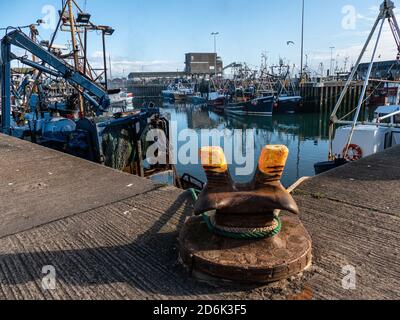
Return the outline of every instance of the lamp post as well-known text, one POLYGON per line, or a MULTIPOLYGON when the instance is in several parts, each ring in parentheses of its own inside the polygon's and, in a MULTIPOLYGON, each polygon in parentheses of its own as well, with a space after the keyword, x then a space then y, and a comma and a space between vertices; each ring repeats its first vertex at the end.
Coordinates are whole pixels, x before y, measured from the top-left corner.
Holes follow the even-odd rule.
POLYGON ((217 77, 217 37, 219 34, 219 32, 212 32, 211 34, 214 38, 214 45, 215 61, 215 66, 214 64, 215 70, 214 68, 215 73, 215 77, 217 77))
POLYGON ((103 57, 105 82, 105 89, 108 90, 108 72, 107 65, 106 46, 105 37, 106 35, 111 36, 114 32, 115 31, 113 28, 106 26, 104 26, 100 28, 102 32, 103 53, 103 57))

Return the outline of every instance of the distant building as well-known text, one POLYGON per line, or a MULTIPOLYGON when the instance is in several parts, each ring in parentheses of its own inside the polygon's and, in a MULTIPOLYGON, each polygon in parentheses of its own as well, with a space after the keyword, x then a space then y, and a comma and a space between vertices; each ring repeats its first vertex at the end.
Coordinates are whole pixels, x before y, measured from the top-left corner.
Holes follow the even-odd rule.
POLYGON ((146 72, 131 72, 128 76, 128 80, 133 81, 150 81, 162 79, 165 80, 172 80, 176 78, 180 78, 196 76, 211 76, 215 74, 215 63, 217 68, 217 74, 222 76, 223 70, 223 60, 214 53, 187 53, 185 59, 185 71, 168 71, 146 72))
MULTIPOLYGON (((375 62, 373 66, 371 74, 371 78, 376 79, 381 79, 400 80, 400 61, 394 60, 390 60, 392 61, 387 61, 375 62)), ((358 79, 365 79, 369 67, 369 63, 361 63, 357 71, 357 75, 358 79)))
POLYGON ((185 63, 186 67, 185 69, 186 73, 193 75, 211 75, 215 74, 215 68, 217 68, 217 73, 222 75, 223 69, 223 62, 220 57, 218 57, 216 53, 187 53, 185 63))
POLYGON ((174 71, 169 71, 165 72, 132 72, 128 75, 128 79, 132 80, 137 79, 173 79, 186 76, 186 72, 174 71))

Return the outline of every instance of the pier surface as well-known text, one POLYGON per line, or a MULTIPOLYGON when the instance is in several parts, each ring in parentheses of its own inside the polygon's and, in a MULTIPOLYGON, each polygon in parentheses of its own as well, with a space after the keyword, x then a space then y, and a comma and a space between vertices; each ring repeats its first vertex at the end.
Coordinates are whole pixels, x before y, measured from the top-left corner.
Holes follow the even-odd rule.
POLYGON ((400 203, 398 199, 400 187, 400 146, 307 181, 296 190, 295 197, 301 209, 303 222, 313 238, 314 263, 312 268, 300 276, 264 287, 239 287, 228 283, 218 285, 199 282, 189 276, 179 262, 177 243, 179 231, 186 218, 193 214, 193 202, 189 194, 177 189, 153 184, 148 181, 0 134, 0 299, 359 299, 400 299, 400 203), (53 266, 56 273, 55 290, 45 290, 42 284, 48 284, 45 266, 53 266), (353 267, 356 274, 355 290, 346 290, 342 284, 352 284, 344 278, 353 267))

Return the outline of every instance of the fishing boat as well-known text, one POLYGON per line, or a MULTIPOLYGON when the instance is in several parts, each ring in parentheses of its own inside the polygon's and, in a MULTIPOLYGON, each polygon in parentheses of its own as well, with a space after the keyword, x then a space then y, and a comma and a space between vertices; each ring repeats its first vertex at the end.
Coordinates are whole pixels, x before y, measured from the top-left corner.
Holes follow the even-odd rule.
MULTIPOLYGON (((375 57, 382 33, 384 22, 388 19, 397 47, 400 48, 400 29, 395 18, 393 11, 395 7, 392 1, 385 0, 381 6, 379 15, 361 52, 351 74, 348 79, 332 113, 330 120, 329 131, 329 161, 315 164, 315 171, 318 174, 337 167, 347 163, 357 161, 367 156, 372 155, 394 146, 400 144, 400 94, 397 95, 396 104, 380 106, 374 111, 374 119, 371 121, 360 121, 361 110, 366 100, 367 89, 370 84, 370 78, 374 63, 375 57), (352 111, 356 113, 351 121, 344 118, 339 118, 338 112, 343 101, 354 79, 361 61, 378 27, 379 26, 378 34, 368 69, 360 96, 356 108, 352 111), (339 126, 336 130, 334 126, 339 126)), ((400 83, 399 81, 381 79, 379 83, 391 83, 395 82, 400 83)), ((400 49, 399 49, 397 57, 400 57, 400 49)))
POLYGON ((114 90, 109 90, 108 93, 110 98, 111 108, 113 113, 132 111, 134 109, 133 104, 133 95, 134 94, 123 91, 119 90, 121 89, 118 89, 114 90))
MULTIPOLYGON (((2 54, 0 76, 1 106, 0 132, 24 140, 121 171, 146 177, 161 171, 170 169, 170 165, 144 163, 140 155, 146 153, 146 146, 140 143, 152 129, 162 130, 169 141, 169 121, 163 116, 158 108, 142 108, 128 113, 128 108, 133 108, 132 96, 121 89, 112 89, 108 86, 114 84, 107 81, 107 67, 105 62, 104 69, 93 68, 87 57, 87 49, 90 44, 80 39, 82 34, 89 29, 103 35, 113 35, 114 29, 107 26, 94 24, 91 15, 85 14, 86 23, 78 23, 79 18, 84 20, 83 14, 74 0, 63 1, 59 14, 58 21, 50 40, 44 40, 36 27, 39 23, 29 25, 30 33, 26 34, 22 28, 12 28, 0 39, 0 50, 2 54), (60 49, 53 49, 53 41, 60 40, 73 44, 74 50, 65 54, 60 49), (20 59, 21 52, 25 53, 22 60, 23 67, 16 71, 11 68, 13 59, 20 59), (60 36, 60 32, 68 32, 68 37, 60 36), (75 24, 75 12, 79 13, 75 24)), ((107 56, 103 40, 103 56, 107 56)))
POLYGON ((348 163, 348 161, 347 160, 338 158, 331 161, 320 162, 314 165, 315 174, 318 175, 331 170, 339 167, 344 165, 348 163))
POLYGON ((274 109, 274 113, 279 114, 292 114, 297 112, 301 110, 302 104, 302 97, 298 93, 296 89, 296 85, 294 80, 291 75, 291 68, 289 65, 285 65, 281 58, 279 65, 271 67, 272 71, 272 75, 271 76, 275 78, 275 86, 276 90, 275 94, 277 97, 277 101, 276 105, 274 109), (279 70, 276 72, 275 70, 279 70))
POLYGON ((344 158, 349 161, 355 161, 367 156, 377 153, 400 143, 400 105, 389 105, 376 108, 374 119, 371 124, 357 124, 354 130, 351 125, 339 127, 336 131, 333 141, 333 153, 336 158, 344 158), (352 135, 351 143, 347 148, 348 137, 352 135))
POLYGON ((207 104, 207 102, 206 98, 205 98, 199 94, 198 93, 196 94, 191 97, 191 101, 194 105, 198 105, 207 104))
POLYGON ((185 101, 189 98, 194 95, 194 90, 192 86, 187 80, 181 79, 175 79, 174 83, 169 85, 166 90, 163 90, 162 93, 163 98, 167 100, 178 101, 185 101))
MULTIPOLYGON (((382 83, 380 79, 371 79, 371 82, 379 84, 374 88, 370 88, 367 92, 368 99, 366 102, 369 108, 375 108, 379 106, 391 104, 395 104, 399 98, 400 94, 400 84, 390 77, 386 82, 386 84, 382 83)), ((395 65, 398 63, 396 62, 393 64, 395 65)))
POLYGON ((303 100, 301 96, 297 96, 295 95, 291 96, 287 95, 279 95, 277 98, 277 102, 274 109, 274 113, 281 114, 292 114, 297 112, 301 109, 303 100))
POLYGON ((272 116, 274 107, 276 103, 275 95, 268 95, 263 91, 259 91, 253 81, 247 70, 240 72, 240 75, 229 85, 230 101, 223 109, 224 113, 228 115, 245 116, 253 115, 262 116, 272 116))
POLYGON ((208 95, 207 104, 212 107, 221 107, 225 106, 226 102, 226 96, 223 94, 219 92, 210 92, 208 95))
POLYGON ((272 116, 274 107, 275 103, 276 105, 276 100, 274 96, 267 96, 265 97, 260 97, 252 99, 248 101, 233 103, 228 104, 224 109, 224 112, 228 115, 234 115, 245 116, 249 115, 266 116, 272 116))
POLYGON ((174 87, 168 87, 168 89, 167 90, 163 90, 162 93, 163 98, 167 100, 180 101, 184 101, 188 97, 188 93, 187 92, 177 88, 177 87, 172 86, 174 87))
POLYGON ((332 142, 332 149, 334 160, 315 164, 315 170, 317 174, 322 173, 351 162, 353 162, 385 150, 394 146, 400 144, 400 105, 389 105, 376 108, 374 119, 370 124, 358 124, 354 127, 350 125, 340 127, 336 130, 335 137, 332 142), (351 143, 348 145, 349 136, 352 136, 351 143))

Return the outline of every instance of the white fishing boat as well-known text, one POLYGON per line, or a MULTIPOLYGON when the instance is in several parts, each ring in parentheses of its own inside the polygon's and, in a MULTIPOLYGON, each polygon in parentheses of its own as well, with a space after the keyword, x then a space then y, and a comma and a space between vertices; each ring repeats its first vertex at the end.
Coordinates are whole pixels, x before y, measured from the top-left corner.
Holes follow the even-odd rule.
POLYGON ((133 94, 118 89, 116 90, 110 90, 109 93, 110 100, 112 111, 114 113, 131 111, 134 109, 133 104, 133 94))
MULTIPOLYGON (((370 121, 360 121, 360 115, 363 106, 368 99, 366 93, 368 88, 377 50, 381 37, 385 21, 387 20, 394 37, 396 44, 399 49, 397 57, 400 58, 400 30, 394 12, 395 7, 393 2, 389 0, 385 0, 380 7, 380 12, 365 44, 337 102, 330 119, 329 132, 329 138, 330 142, 329 151, 329 161, 315 164, 315 170, 317 174, 321 173, 350 162, 357 161, 364 157, 383 151, 400 143, 400 109, 399 100, 400 94, 398 94, 396 104, 392 105, 384 105, 376 109, 374 119, 370 121), (378 31, 377 39, 373 49, 368 71, 365 78, 363 87, 356 107, 352 112, 341 118, 339 116, 339 111, 342 103, 354 79, 359 66, 374 35, 377 29, 378 31), (345 119, 353 113, 354 113, 352 120, 345 119)), ((380 83, 388 82, 392 83, 397 81, 381 79, 380 83)), ((400 63, 398 59, 396 63, 400 63)))
POLYGON ((195 94, 193 87, 187 80, 181 79, 176 79, 174 83, 168 86, 167 90, 163 90, 162 93, 163 98, 168 100, 179 101, 184 101, 191 97, 195 94))
POLYGON ((357 124, 355 128, 351 126, 342 126, 337 129, 333 141, 333 154, 335 158, 343 158, 349 161, 355 161, 367 156, 383 151, 386 149, 394 146, 400 144, 400 105, 389 105, 376 108, 374 119, 371 124, 357 124), (350 135, 352 135, 351 144, 347 146, 348 140, 350 135))

